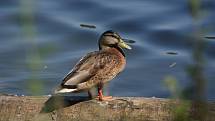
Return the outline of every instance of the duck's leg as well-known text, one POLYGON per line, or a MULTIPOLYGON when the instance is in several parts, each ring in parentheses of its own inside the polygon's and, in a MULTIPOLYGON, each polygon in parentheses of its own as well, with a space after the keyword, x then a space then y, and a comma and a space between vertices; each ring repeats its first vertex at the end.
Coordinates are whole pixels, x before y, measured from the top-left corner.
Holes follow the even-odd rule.
POLYGON ((88 93, 88 97, 89 99, 93 99, 93 96, 91 92, 89 90, 88 93))
POLYGON ((89 90, 88 91, 88 95, 90 99, 96 98, 97 96, 97 91, 96 87, 94 87, 89 90))
POLYGON ((102 91, 103 85, 103 83, 99 83, 98 86, 98 99, 101 101, 107 100, 111 100, 112 98, 112 96, 104 96, 103 93, 103 89, 102 91))

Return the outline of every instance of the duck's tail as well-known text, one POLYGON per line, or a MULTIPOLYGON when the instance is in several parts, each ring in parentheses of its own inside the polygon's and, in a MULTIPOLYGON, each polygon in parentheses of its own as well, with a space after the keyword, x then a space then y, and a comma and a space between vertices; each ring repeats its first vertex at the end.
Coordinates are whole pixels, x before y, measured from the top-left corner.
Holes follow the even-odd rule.
POLYGON ((77 86, 71 85, 63 85, 65 86, 61 86, 57 88, 54 92, 54 94, 65 93, 73 92, 77 91, 77 86))

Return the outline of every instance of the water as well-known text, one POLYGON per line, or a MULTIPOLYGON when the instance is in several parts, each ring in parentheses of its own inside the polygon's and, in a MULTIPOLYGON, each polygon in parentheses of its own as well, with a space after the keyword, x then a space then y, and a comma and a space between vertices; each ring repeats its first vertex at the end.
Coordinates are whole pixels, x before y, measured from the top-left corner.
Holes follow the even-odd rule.
MULTIPOLYGON (((9 0, 5 1, 1 0, 0 5, 0 92, 22 95, 34 95, 29 86, 30 79, 36 84, 40 82, 41 86, 40 94, 50 94, 57 85, 60 84, 61 80, 81 57, 88 52, 98 49, 97 41, 101 33, 110 29, 117 31, 122 37, 131 39, 137 42, 131 46, 134 48, 130 51, 126 51, 127 59, 127 65, 125 70, 116 78, 110 84, 108 89, 111 95, 116 96, 122 96, 169 97, 170 93, 163 83, 164 78, 169 75, 174 76, 179 82, 182 88, 188 86, 191 79, 186 72, 187 65, 192 64, 192 51, 190 38, 195 29, 192 17, 190 14, 187 0, 120 0, 116 1, 112 0, 46 0, 37 0, 33 1, 33 6, 23 5, 17 0, 9 0), (27 31, 25 27, 27 23, 23 23, 21 17, 26 6, 28 6, 27 13, 32 11, 33 15, 33 19, 32 26, 27 26, 27 31), (80 27, 80 24, 88 24, 95 25, 97 29, 93 29, 80 27), (165 54, 169 52, 176 52, 176 54, 165 54)), ((207 80, 207 95, 208 99, 215 99, 214 89, 215 81, 215 62, 215 40, 208 40, 205 55, 206 62, 205 73, 207 80)), ((215 16, 215 1, 211 0, 204 0, 203 6, 204 19, 200 26, 208 31, 204 32, 206 36, 215 35, 215 21, 213 20, 215 16)), ((21 0, 26 2, 27 0, 21 0)))

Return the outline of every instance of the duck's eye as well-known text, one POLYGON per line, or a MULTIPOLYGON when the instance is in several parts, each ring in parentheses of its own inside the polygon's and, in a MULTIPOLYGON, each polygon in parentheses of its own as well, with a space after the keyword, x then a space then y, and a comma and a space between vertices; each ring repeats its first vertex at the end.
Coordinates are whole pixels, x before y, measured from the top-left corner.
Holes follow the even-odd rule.
POLYGON ((109 47, 117 47, 117 44, 109 44, 109 47))

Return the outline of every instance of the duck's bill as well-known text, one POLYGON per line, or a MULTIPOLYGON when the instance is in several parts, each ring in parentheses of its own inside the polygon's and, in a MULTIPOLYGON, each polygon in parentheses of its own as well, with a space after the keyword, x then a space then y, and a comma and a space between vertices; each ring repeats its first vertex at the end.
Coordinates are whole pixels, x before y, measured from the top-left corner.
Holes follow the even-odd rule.
POLYGON ((129 49, 129 50, 132 49, 127 43, 122 40, 121 40, 118 45, 122 48, 129 49))

